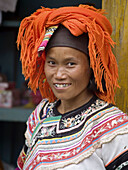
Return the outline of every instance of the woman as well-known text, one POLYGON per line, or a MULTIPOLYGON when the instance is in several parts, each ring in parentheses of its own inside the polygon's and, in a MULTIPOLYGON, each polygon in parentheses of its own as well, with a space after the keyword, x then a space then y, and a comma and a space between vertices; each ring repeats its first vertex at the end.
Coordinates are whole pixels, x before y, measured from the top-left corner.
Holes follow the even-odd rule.
POLYGON ((89 170, 105 170, 128 169, 128 119, 126 115, 111 103, 114 103, 114 96, 117 85, 118 74, 116 61, 111 49, 114 43, 111 38, 112 29, 110 23, 104 15, 102 10, 98 10, 93 7, 85 5, 81 5, 77 7, 63 7, 56 9, 43 8, 38 10, 33 14, 23 20, 20 27, 17 41, 18 45, 21 44, 21 57, 23 73, 29 81, 29 86, 34 92, 38 87, 42 95, 43 99, 30 116, 27 122, 27 129, 25 134, 26 142, 22 150, 18 159, 18 167, 21 169, 43 169, 47 170, 58 169, 70 170, 74 169, 89 170))

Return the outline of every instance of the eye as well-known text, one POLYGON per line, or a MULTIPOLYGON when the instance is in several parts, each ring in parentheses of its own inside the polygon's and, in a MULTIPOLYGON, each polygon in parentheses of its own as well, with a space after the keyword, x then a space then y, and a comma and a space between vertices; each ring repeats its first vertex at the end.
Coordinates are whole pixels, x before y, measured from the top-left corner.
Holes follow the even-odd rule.
POLYGON ((53 61, 47 61, 47 62, 50 66, 54 66, 56 63, 53 61))
POLYGON ((77 64, 73 62, 69 62, 66 64, 70 67, 72 67, 76 65, 77 64))

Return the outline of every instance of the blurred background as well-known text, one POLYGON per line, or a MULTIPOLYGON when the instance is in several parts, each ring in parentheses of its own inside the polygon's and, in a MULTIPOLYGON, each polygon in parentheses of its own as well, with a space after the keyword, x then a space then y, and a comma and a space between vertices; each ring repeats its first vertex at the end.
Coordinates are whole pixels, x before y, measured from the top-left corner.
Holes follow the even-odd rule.
POLYGON ((16 46, 16 41, 19 27, 20 23, 23 18, 28 16, 42 6, 46 7, 53 8, 64 6, 68 6, 77 5, 81 3, 89 3, 98 8, 103 8, 108 12, 107 16, 114 28, 112 36, 115 42, 117 42, 117 48, 115 48, 114 52, 117 57, 118 64, 121 71, 119 71, 119 76, 121 79, 119 82, 120 86, 123 87, 121 92, 117 92, 116 101, 119 107, 127 113, 128 107, 128 74, 127 63, 128 45, 126 38, 128 34, 128 27, 126 23, 125 25, 128 15, 128 5, 127 0, 70 0, 20 0, 0 0, 0 168, 6 170, 10 169, 15 169, 16 165, 17 158, 21 150, 24 143, 24 134, 26 127, 26 122, 28 117, 37 104, 41 101, 41 96, 38 90, 36 96, 27 87, 27 83, 24 79, 21 68, 20 58, 20 54, 16 46))

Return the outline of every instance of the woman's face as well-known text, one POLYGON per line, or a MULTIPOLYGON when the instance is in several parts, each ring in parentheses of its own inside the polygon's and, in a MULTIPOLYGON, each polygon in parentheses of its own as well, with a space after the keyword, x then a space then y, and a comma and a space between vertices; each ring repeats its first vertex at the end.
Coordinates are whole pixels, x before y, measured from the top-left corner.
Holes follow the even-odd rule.
POLYGON ((86 99, 88 94, 88 89, 87 87, 89 83, 91 72, 88 59, 86 55, 80 51, 69 47, 54 47, 50 49, 49 49, 46 55, 45 68, 45 74, 48 82, 55 96, 59 99, 64 101, 75 100, 73 99, 78 100, 80 101, 86 99))

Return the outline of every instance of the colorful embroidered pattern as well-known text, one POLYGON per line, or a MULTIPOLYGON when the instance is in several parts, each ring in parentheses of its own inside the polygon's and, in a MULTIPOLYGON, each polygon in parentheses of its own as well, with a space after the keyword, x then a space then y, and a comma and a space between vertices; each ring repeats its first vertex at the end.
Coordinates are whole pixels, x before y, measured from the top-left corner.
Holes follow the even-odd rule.
MULTIPOLYGON (((30 117, 28 121, 28 126, 26 134, 28 133, 32 136, 25 139, 31 142, 28 145, 28 150, 25 162, 23 168, 24 170, 31 169, 46 169, 44 170, 50 169, 50 170, 59 168, 74 163, 78 163, 84 159, 88 158, 93 152, 103 144, 112 140, 116 135, 121 134, 128 132, 128 117, 122 112, 117 108, 106 103, 99 99, 98 99, 86 109, 82 111, 78 114, 73 117, 67 116, 67 119, 63 119, 63 116, 57 116, 51 117, 53 116, 47 118, 48 113, 47 108, 50 112, 51 116, 52 110, 48 101, 42 102, 43 106, 43 113, 42 117, 46 116, 47 117, 38 121, 36 121, 36 129, 34 121, 31 125, 31 117, 32 119, 34 114, 38 119, 40 116, 39 112, 37 112, 42 105, 38 106, 34 113, 30 117), (60 125, 61 121, 64 126, 61 130, 60 125), (70 123, 68 125, 68 119, 70 123)), ((18 163, 22 159, 22 155, 20 155, 18 163)), ((22 170, 22 164, 19 163, 19 168, 20 166, 22 170)))
POLYGON ((54 32, 58 27, 58 25, 54 26, 52 26, 47 29, 45 34, 44 37, 43 41, 42 42, 38 49, 39 56, 40 56, 42 52, 43 52, 46 47, 49 40, 53 34, 54 32))
POLYGON ((98 111, 99 107, 101 109, 102 106, 106 107, 105 106, 106 103, 104 101, 100 100, 97 99, 89 108, 86 109, 88 110, 82 110, 81 113, 74 116, 74 115, 70 117, 66 118, 63 118, 61 123, 60 121, 60 127, 61 129, 73 127, 79 124, 88 117, 91 112, 92 115, 93 111, 97 111, 96 110, 98 111))

